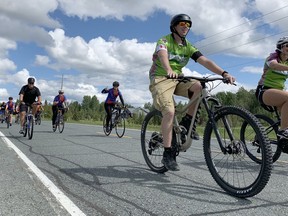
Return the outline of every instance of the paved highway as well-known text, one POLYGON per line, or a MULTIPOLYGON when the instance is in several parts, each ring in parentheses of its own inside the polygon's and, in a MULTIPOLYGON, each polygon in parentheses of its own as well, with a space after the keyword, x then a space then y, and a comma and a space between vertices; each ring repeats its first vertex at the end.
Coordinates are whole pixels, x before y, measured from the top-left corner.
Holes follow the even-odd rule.
POLYGON ((180 172, 168 172, 164 174, 153 173, 147 167, 143 158, 140 146, 140 132, 136 130, 127 130, 123 138, 118 138, 114 131, 108 138, 103 134, 102 127, 77 124, 67 124, 63 133, 52 132, 51 123, 43 121, 41 125, 36 125, 33 139, 29 140, 18 133, 20 125, 13 125, 10 129, 5 128, 5 124, 0 124, 0 167, 1 171, 0 180, 0 215, 39 215, 44 216, 61 215, 118 215, 122 216, 135 215, 161 215, 165 216, 206 215, 256 215, 288 215, 288 206, 287 155, 282 155, 274 165, 273 173, 268 184, 260 194, 248 199, 240 199, 230 196, 223 191, 212 178, 205 164, 201 141, 193 143, 189 150, 178 157, 180 172))

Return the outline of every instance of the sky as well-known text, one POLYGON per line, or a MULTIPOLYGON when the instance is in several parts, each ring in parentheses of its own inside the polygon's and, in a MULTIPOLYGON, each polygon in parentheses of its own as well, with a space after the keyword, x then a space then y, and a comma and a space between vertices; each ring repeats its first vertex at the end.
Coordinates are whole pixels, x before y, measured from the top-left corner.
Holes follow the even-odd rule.
MULTIPOLYGON (((244 0, 240 1, 230 0, 203 0, 199 1, 189 0, 164 0, 143 1, 137 0, 39 0, 0 0, 0 101, 7 101, 10 95, 17 100, 20 88, 27 83, 28 77, 36 77, 35 85, 41 90, 42 100, 52 101, 62 87, 69 102, 77 101, 81 103, 84 96, 96 96, 100 102, 104 101, 107 95, 101 94, 101 90, 106 87, 111 87, 114 80, 120 81, 120 89, 126 103, 135 107, 143 107, 144 103, 152 102, 149 86, 148 72, 152 63, 152 56, 158 39, 170 33, 169 27, 171 18, 176 14, 183 13, 190 15, 193 24, 186 38, 206 56, 235 77, 237 86, 221 85, 212 92, 223 91, 237 92, 240 87, 250 90, 255 88, 262 73, 262 69, 265 59, 270 53, 275 51, 275 44, 280 37, 288 35, 288 2, 281 0, 244 0)), ((214 74, 192 60, 183 70, 184 74, 204 76, 214 74)))

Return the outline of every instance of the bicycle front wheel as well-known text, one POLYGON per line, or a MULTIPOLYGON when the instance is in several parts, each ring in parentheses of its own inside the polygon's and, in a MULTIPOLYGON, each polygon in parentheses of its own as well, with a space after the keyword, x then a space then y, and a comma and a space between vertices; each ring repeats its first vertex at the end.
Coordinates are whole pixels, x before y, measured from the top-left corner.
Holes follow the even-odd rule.
POLYGON ((205 128, 204 135, 203 146, 205 159, 209 170, 212 176, 219 186, 228 193, 236 197, 244 198, 253 196, 261 192, 268 182, 271 174, 272 166, 272 153, 271 146, 264 130, 257 118, 248 111, 238 107, 230 106, 226 106, 216 110, 214 114, 214 118, 208 122, 205 128), (261 150, 259 155, 260 163, 255 163, 248 154, 247 146, 251 145, 256 136, 261 150), (247 124, 247 132, 249 129, 249 135, 246 136, 244 141, 241 137, 241 127, 245 121, 247 124))
MULTIPOLYGON (((277 135, 278 131, 279 122, 273 122, 275 121, 267 116, 259 114, 254 115, 257 117, 261 124, 264 128, 270 142, 272 150, 272 158, 273 162, 277 161, 281 155, 281 150, 279 146, 278 148, 278 143, 279 139, 277 135)), ((261 157, 259 157, 259 154, 261 154, 261 149, 259 146, 257 138, 255 136, 254 140, 250 146, 247 146, 247 155, 253 160, 258 163, 261 163, 261 157)), ((244 122, 241 129, 241 140, 245 140, 248 133, 249 136, 249 129, 247 122, 244 122)))
POLYGON ((161 161, 162 161, 164 149, 163 140, 161 129, 161 126, 162 116, 161 112, 157 110, 153 110, 146 115, 142 124, 141 133, 141 147, 144 158, 146 163, 151 170, 158 173, 163 173, 167 171, 168 171, 164 166, 161 161))
POLYGON ((123 137, 123 136, 125 132, 125 118, 123 118, 119 115, 115 120, 115 124, 116 122, 115 127, 116 133, 119 138, 123 137))
POLYGON ((58 127, 59 132, 62 133, 64 130, 64 118, 62 114, 59 118, 58 127))

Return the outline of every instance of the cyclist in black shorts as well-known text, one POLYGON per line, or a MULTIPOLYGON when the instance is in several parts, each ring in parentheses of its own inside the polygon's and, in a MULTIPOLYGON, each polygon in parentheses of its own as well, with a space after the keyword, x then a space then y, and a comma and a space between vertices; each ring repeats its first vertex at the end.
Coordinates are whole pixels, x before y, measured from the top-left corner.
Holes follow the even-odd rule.
POLYGON ((281 122, 279 131, 277 135, 280 139, 279 140, 280 147, 284 152, 288 151, 288 91, 284 90, 285 86, 285 82, 288 76, 288 35, 279 39, 276 44, 276 50, 267 57, 264 64, 263 73, 257 87, 256 92, 256 96, 261 105, 266 109, 271 109, 271 107, 276 107, 280 111, 281 117, 281 122))
POLYGON ((117 97, 119 96, 121 102, 124 107, 124 99, 123 99, 121 91, 119 89, 119 85, 120 85, 118 81, 114 81, 113 84, 113 88, 108 89, 108 88, 103 89, 101 93, 108 93, 108 95, 106 99, 104 104, 105 110, 107 114, 106 123, 106 131, 108 132, 113 128, 109 128, 109 124, 112 114, 112 108, 116 107, 115 106, 117 97))
POLYGON ((20 125, 20 129, 19 133, 23 134, 24 133, 23 131, 24 121, 27 110, 27 105, 32 105, 33 111, 32 109, 32 113, 35 117, 35 114, 38 108, 41 104, 41 100, 42 100, 40 91, 35 85, 34 87, 35 79, 32 77, 31 77, 27 79, 28 83, 28 84, 23 86, 21 89, 19 93, 20 113, 20 120, 21 124, 20 125), (37 101, 36 103, 36 99, 37 97, 37 101))

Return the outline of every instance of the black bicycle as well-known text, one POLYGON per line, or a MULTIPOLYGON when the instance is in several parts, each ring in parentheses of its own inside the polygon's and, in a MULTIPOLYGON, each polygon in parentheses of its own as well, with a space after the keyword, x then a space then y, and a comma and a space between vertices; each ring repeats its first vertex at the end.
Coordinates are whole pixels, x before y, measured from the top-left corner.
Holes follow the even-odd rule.
MULTIPOLYGON (((216 87, 222 82, 227 82, 226 79, 218 77, 204 77, 202 78, 192 76, 176 78, 180 82, 186 82, 193 78, 201 82, 202 88, 202 92, 182 108, 176 108, 173 127, 172 148, 176 159, 180 152, 185 152, 192 144, 192 139, 191 137, 193 125, 197 123, 197 119, 199 115, 202 105, 206 111, 208 119, 204 130, 203 141, 203 148, 205 160, 208 168, 212 176, 219 186, 228 193, 234 196, 243 198, 253 196, 261 192, 268 182, 271 174, 272 166, 272 155, 271 146, 264 129, 257 118, 248 111, 240 107, 232 106, 225 106, 221 105, 217 98, 212 97, 209 93, 215 87, 213 80, 219 82, 216 87), (184 127, 180 125, 177 116, 180 114, 184 115, 189 107, 192 103, 196 103, 196 106, 188 133, 184 127), (256 136, 259 146, 256 147, 261 149, 259 156, 262 159, 257 163, 246 154, 254 147, 252 141, 256 136), (245 140, 241 135, 241 126, 247 122, 245 140), (208 83, 211 88, 208 92, 208 83)), ((142 124, 141 133, 141 142, 142 152, 145 160, 150 169, 155 172, 162 173, 168 171, 161 162, 164 150, 161 128, 162 115, 160 111, 154 109, 146 115, 142 124)))
MULTIPOLYGON (((273 162, 277 161, 281 155, 282 151, 278 144, 279 142, 279 138, 277 135, 279 128, 281 120, 280 115, 276 107, 270 107, 273 108, 269 111, 274 114, 275 118, 275 120, 265 115, 261 114, 257 114, 255 115, 258 119, 264 128, 266 133, 267 133, 268 138, 271 145, 272 151, 272 158, 273 162)), ((261 163, 261 157, 259 157, 259 154, 261 154, 261 148, 259 148, 259 144, 257 139, 255 136, 255 138, 252 142, 252 144, 256 147, 252 150, 247 152, 247 155, 249 155, 251 159, 258 163, 261 163)), ((242 126, 242 130, 241 135, 243 138, 243 140, 246 135, 246 129, 247 123, 243 122, 245 123, 242 126)))
POLYGON ((107 131, 106 125, 107 113, 105 116, 103 120, 103 130, 106 136, 109 136, 113 128, 115 128, 116 133, 119 138, 123 137, 123 136, 125 133, 126 128, 125 124, 125 120, 127 117, 127 113, 126 115, 128 109, 126 107, 122 107, 121 105, 117 103, 113 109, 112 107, 112 116, 110 120, 108 125, 109 129, 107 131))
POLYGON ((53 127, 53 131, 54 133, 57 129, 58 127, 58 129, 61 134, 64 130, 65 123, 64 119, 63 110, 66 108, 58 108, 58 110, 55 122, 55 127, 53 127))

